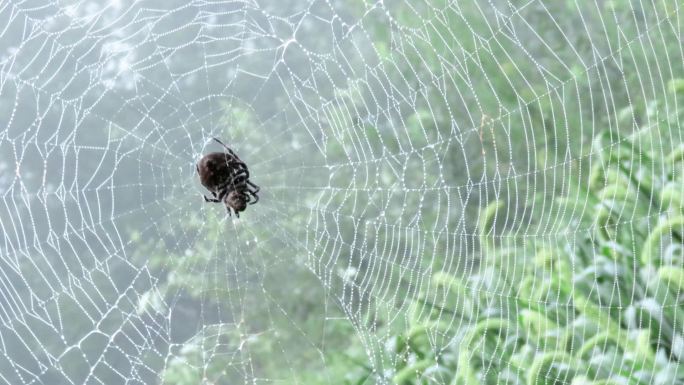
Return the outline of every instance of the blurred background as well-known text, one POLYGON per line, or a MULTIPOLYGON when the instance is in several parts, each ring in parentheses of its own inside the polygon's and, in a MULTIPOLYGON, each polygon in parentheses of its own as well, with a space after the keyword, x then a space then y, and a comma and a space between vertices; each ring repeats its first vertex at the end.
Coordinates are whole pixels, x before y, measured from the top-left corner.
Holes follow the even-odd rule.
POLYGON ((684 305, 681 300, 684 286, 684 16, 681 1, 393 0, 178 1, 174 0, 109 1, 9 0, 0 5, 0 384, 596 384, 684 384, 684 305), (211 138, 223 139, 248 164, 253 182, 261 186, 260 202, 232 219, 221 204, 205 204, 194 164, 206 153, 222 150, 211 138))

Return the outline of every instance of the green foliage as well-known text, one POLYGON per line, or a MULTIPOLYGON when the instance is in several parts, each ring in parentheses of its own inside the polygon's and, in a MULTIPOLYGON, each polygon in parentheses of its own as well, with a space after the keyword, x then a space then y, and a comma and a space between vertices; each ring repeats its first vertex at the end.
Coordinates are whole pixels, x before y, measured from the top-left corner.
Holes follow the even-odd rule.
MULTIPOLYGON (((679 360, 684 359, 684 306, 678 298, 684 288, 683 236, 684 232, 684 163, 681 144, 647 140, 665 132, 658 127, 639 131, 618 141, 608 132, 600 133, 594 142, 596 159, 586 190, 579 188, 556 199, 556 210, 572 210, 578 201, 590 203, 578 225, 588 227, 572 229, 580 238, 566 246, 562 238, 533 242, 531 247, 511 249, 503 242, 492 243, 493 224, 499 212, 506 211, 503 202, 495 201, 482 210, 480 225, 481 258, 479 271, 468 278, 437 272, 412 307, 410 330, 392 337, 395 342, 385 355, 405 358, 395 360, 392 383, 403 384, 649 384, 682 383, 684 379, 679 360), (608 151, 605 143, 619 143, 608 151)), ((499 234, 511 244, 516 234, 499 234)))

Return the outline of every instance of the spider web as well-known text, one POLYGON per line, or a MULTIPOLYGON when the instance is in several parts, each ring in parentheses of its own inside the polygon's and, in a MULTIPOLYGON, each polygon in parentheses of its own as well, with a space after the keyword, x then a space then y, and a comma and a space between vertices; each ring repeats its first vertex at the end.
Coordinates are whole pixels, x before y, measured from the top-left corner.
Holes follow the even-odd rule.
MULTIPOLYGON (((299 354, 320 365, 324 383, 341 383, 326 358, 341 348, 331 335, 333 329, 348 330, 364 349, 369 383, 392 383, 399 362, 413 363, 423 357, 392 353, 393 335, 415 331, 416 319, 432 321, 424 338, 437 356, 465 350, 466 360, 486 362, 469 347, 464 327, 476 321, 465 311, 447 311, 447 302, 496 319, 547 306, 567 307, 541 270, 527 283, 519 274, 534 267, 540 250, 572 249, 602 224, 590 222, 597 208, 585 188, 595 169, 608 169, 605 153, 620 157, 626 144, 635 142, 639 152, 665 159, 684 140, 677 103, 651 103, 671 95, 683 63, 681 2, 611 1, 578 2, 510 1, 281 1, 10 1, 0 3, 0 368, 0 384, 306 383, 299 354), (210 138, 222 138, 249 166, 253 181, 262 187, 261 200, 238 219, 228 218, 220 205, 204 204, 194 165, 204 152, 221 150, 210 138), (458 295, 449 291, 455 277, 466 277, 458 295), (547 293, 546 297, 532 296, 523 286, 547 293), (264 361, 263 345, 269 345, 271 362, 264 361), (554 205, 558 196, 572 204, 554 205)), ((663 214, 662 203, 638 211, 616 194, 612 226, 652 226, 663 214)), ((627 163, 625 171, 642 185, 672 171, 636 158, 627 163)), ((559 310, 538 325, 573 322, 576 316, 559 310)), ((450 383, 437 365, 422 381, 450 383)), ((616 294, 596 308, 609 311, 622 305, 616 294)), ((669 247, 676 267, 680 246, 676 238, 669 247)), ((625 376, 618 362, 602 369, 625 376)), ((552 369, 540 370, 539 382, 551 377, 552 369)), ((577 335, 590 336, 595 330, 577 327, 577 335)), ((574 278, 586 272, 566 265, 574 278)), ((509 355, 504 346, 493 357, 509 355)))

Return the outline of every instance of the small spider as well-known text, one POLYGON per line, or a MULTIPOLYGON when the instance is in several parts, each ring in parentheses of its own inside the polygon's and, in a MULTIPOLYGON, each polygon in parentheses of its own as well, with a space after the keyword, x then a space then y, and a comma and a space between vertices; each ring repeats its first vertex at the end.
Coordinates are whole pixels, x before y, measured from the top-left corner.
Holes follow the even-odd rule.
POLYGON ((240 213, 245 210, 248 203, 253 205, 259 201, 258 193, 261 189, 249 180, 250 175, 246 164, 227 146, 217 138, 211 138, 223 146, 227 152, 213 152, 205 155, 196 166, 202 185, 211 193, 212 197, 203 196, 206 202, 224 202, 230 216, 232 210, 238 218, 240 213))

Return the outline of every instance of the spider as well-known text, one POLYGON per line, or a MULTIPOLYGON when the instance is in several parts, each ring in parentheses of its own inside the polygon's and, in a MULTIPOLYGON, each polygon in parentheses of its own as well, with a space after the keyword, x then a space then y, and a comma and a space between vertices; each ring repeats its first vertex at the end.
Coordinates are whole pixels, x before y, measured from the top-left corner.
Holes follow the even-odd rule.
POLYGON ((229 215, 233 212, 239 219, 239 213, 245 210, 248 204, 256 204, 259 200, 258 193, 261 189, 249 180, 249 171, 246 164, 226 145, 217 138, 211 138, 224 147, 227 152, 214 152, 204 155, 196 166, 202 185, 211 193, 211 197, 203 196, 206 202, 224 202, 229 215))

